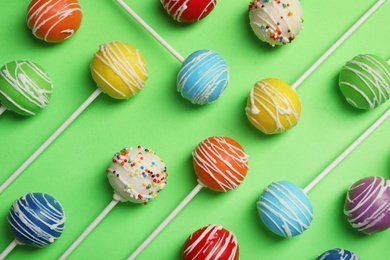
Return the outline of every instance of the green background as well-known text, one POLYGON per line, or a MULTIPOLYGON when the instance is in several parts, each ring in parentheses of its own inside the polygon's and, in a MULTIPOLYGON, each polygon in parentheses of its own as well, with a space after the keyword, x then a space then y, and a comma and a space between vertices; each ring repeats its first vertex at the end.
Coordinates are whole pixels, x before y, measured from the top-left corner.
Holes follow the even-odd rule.
POLYGON ((238 141, 249 156, 250 169, 243 183, 234 191, 220 194, 204 188, 142 253, 138 259, 180 259, 182 244, 192 232, 211 223, 220 224, 236 234, 240 248, 240 259, 315 259, 318 254, 336 247, 348 249, 356 253, 363 259, 384 259, 388 251, 389 231, 367 236, 352 229, 342 211, 344 198, 349 184, 369 175, 380 175, 389 178, 390 119, 388 120, 308 194, 314 209, 314 219, 310 228, 300 236, 289 239, 279 238, 265 228, 258 217, 256 202, 265 187, 273 181, 288 180, 303 188, 326 167, 388 108, 389 103, 370 111, 362 111, 352 108, 343 98, 337 84, 338 73, 345 62, 359 54, 370 53, 390 59, 390 35, 387 26, 390 3, 386 3, 316 70, 297 90, 302 102, 302 116, 297 126, 287 133, 273 136, 264 135, 253 127, 247 119, 244 110, 249 91, 256 81, 270 77, 277 77, 291 84, 351 26, 375 1, 347 1, 301 1, 305 14, 304 28, 291 45, 272 48, 259 41, 249 28, 247 12, 248 1, 220 0, 208 17, 198 23, 187 25, 177 23, 168 15, 158 0, 126 0, 128 4, 184 57, 199 49, 212 49, 225 58, 230 69, 230 82, 222 98, 214 104, 202 106, 193 105, 177 94, 175 85, 180 63, 112 0, 80 0, 84 15, 80 29, 71 39, 59 44, 48 44, 36 39, 26 25, 25 17, 29 0, 1 1, 0 18, 0 65, 15 60, 31 60, 45 67, 55 86, 50 105, 33 117, 21 117, 8 110, 0 118, 0 183, 7 179, 96 88, 89 71, 89 65, 100 44, 116 40, 126 42, 140 49, 149 65, 149 78, 143 91, 128 101, 116 101, 102 94, 73 122, 57 140, 0 195, 0 252, 13 240, 6 220, 10 206, 14 200, 29 192, 46 192, 57 198, 65 209, 67 219, 65 231, 57 242, 43 249, 35 249, 19 246, 9 254, 9 259, 57 259, 112 199, 112 190, 107 181, 105 170, 115 152, 124 147, 141 145, 154 150, 164 159, 169 173, 168 184, 156 200, 146 206, 128 203, 119 203, 73 253, 68 259, 126 259, 133 251, 197 184, 192 167, 191 152, 199 142, 208 137, 216 135, 228 136, 238 141))

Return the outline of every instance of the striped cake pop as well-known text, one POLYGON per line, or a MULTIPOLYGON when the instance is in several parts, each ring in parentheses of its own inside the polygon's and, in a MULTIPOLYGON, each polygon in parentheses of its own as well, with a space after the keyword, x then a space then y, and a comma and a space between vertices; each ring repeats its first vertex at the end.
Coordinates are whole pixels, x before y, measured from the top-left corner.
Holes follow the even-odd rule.
POLYGON ((12 61, 3 66, 0 70, 0 100, 3 105, 0 109, 2 111, 8 109, 13 111, 20 115, 27 116, 35 115, 39 110, 45 108, 49 103, 51 95, 53 91, 53 84, 46 71, 39 65, 30 61, 12 61))
POLYGON ((197 22, 201 20, 207 16, 214 8, 216 4, 217 0, 160 0, 164 8, 171 17, 175 20, 179 22, 188 23, 197 22))
POLYGON ((220 225, 211 224, 207 226, 202 228, 201 228, 190 235, 184 244, 182 251, 182 260, 202 260, 206 259, 223 260, 239 260, 239 248, 236 236, 231 232, 227 230, 220 225))
POLYGON ((360 260, 360 259, 357 255, 352 252, 351 251, 339 248, 334 249, 330 250, 329 250, 323 253, 316 258, 316 260, 356 260, 360 260))
POLYGON ((353 183, 349 188, 345 199, 344 212, 353 228, 354 228, 366 234, 371 234, 385 230, 390 227, 390 181, 380 176, 370 176, 353 183))
POLYGON ((390 65, 383 59, 375 55, 368 54, 356 56, 345 64, 339 74, 339 86, 348 103, 357 108, 362 109, 372 109, 386 102, 390 97, 390 65))
POLYGON ((31 29, 34 36, 47 42, 61 42, 71 37, 76 33, 80 26, 82 18, 82 11, 78 1, 76 0, 33 0, 29 3, 26 20, 28 27, 31 29))
POLYGON ((56 199, 49 195, 44 193, 27 193, 12 204, 8 218, 8 222, 11 230, 14 235, 15 239, 0 256, 0 260, 9 254, 16 245, 26 245, 39 248, 47 246, 58 240, 64 229, 65 221, 65 215, 62 206, 56 199))

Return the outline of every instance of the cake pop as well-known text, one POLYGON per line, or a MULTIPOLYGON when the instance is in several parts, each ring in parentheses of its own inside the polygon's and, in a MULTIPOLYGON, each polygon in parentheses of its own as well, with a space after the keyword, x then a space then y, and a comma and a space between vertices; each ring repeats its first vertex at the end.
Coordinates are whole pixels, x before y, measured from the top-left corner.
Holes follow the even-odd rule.
POLYGON ((183 97, 195 104, 203 105, 212 103, 219 99, 223 93, 229 81, 229 76, 228 67, 224 59, 213 51, 209 50, 198 50, 193 53, 183 62, 182 67, 177 76, 177 89, 183 97))
POLYGON ((113 42, 101 45, 99 50, 95 54, 90 67, 92 76, 97 85, 107 94, 113 98, 118 99, 127 99, 133 96, 144 87, 146 81, 148 76, 148 71, 145 60, 139 50, 128 44, 120 42, 113 42))
POLYGON ((82 18, 82 11, 78 1, 76 0, 33 0, 29 3, 26 20, 28 26, 32 31, 33 35, 42 40, 55 43, 64 41, 72 36, 76 33, 80 26, 82 18))
POLYGON ((371 234, 385 230, 390 227, 390 181, 380 176, 371 176, 362 179, 352 184, 349 188, 345 199, 344 212, 353 228, 354 228, 366 234, 371 234))
POLYGON ((179 22, 190 23, 199 21, 206 17, 214 8, 216 4, 217 0, 160 0, 164 8, 171 17, 175 20, 179 22))
POLYGON ((158 196, 159 192, 165 187, 168 175, 165 164, 161 158, 152 150, 143 148, 141 145, 136 148, 124 148, 115 154, 112 158, 110 166, 106 170, 108 180, 114 191, 113 199, 108 205, 95 219, 74 242, 62 255, 59 259, 66 259, 74 250, 115 206, 119 201, 124 202, 142 203, 146 205, 150 201, 158 196))
POLYGON ((182 63, 181 68, 177 77, 177 89, 184 98, 188 99, 192 103, 200 105, 213 103, 221 97, 228 83, 229 77, 229 73, 228 68, 224 59, 213 51, 207 50, 200 50, 193 52, 186 60, 170 45, 159 35, 122 0, 116 0, 118 4, 142 26, 176 58, 182 63))
POLYGON ((210 185, 210 188, 218 192, 226 192, 236 188, 242 181, 245 176, 248 169, 248 157, 245 153, 240 145, 234 140, 230 138, 214 136, 206 139, 200 143, 198 145, 193 151, 193 159, 194 169, 198 178, 198 184, 151 234, 147 238, 130 256, 128 259, 135 259, 143 250, 194 197, 203 187, 209 187, 206 185, 210 185))
MULTIPOLYGON (((266 134, 272 134, 281 133, 291 129, 297 124, 300 117, 300 102, 294 90, 336 50, 363 22, 383 4, 383 0, 379 0, 356 22, 311 66, 291 85, 292 91, 287 84, 280 80, 276 79, 266 79, 255 84, 252 88, 248 97, 247 107, 245 108, 248 119, 256 128, 266 134)), ((263 1, 265 2, 274 4, 278 4, 280 2, 272 1, 263 1)))
POLYGON ((281 80, 273 78, 269 78, 258 82, 253 86, 248 97, 247 106, 245 110, 249 121, 259 130, 266 134, 273 134, 285 132, 295 126, 299 121, 301 113, 301 103, 295 90, 291 88, 288 84, 281 80))
POLYGON ((328 250, 316 258, 316 260, 341 260, 339 259, 348 260, 358 260, 360 259, 357 255, 352 252, 348 250, 338 248, 336 249, 328 250))
POLYGON ((390 65, 383 59, 375 55, 368 54, 366 55, 358 55, 346 63, 340 72, 339 79, 339 86, 348 103, 357 108, 362 109, 372 109, 382 104, 390 98, 390 65))
POLYGON ((35 115, 39 110, 45 107, 49 104, 50 99, 53 89, 53 84, 46 71, 39 65, 30 61, 13 61, 4 65, 0 70, 0 100, 3 105, 3 110, 8 109, 13 111, 20 115, 27 116, 35 115))
POLYGON ((53 243, 58 239, 64 230, 65 220, 65 215, 62 206, 56 199, 49 195, 44 193, 27 193, 12 204, 8 218, 8 222, 15 239, 0 256, 0 259, 4 259, 16 245, 26 245, 39 248, 44 247, 53 243))
POLYGON ((127 99, 135 95, 138 91, 142 89, 147 79, 147 67, 144 59, 139 50, 126 43, 114 41, 112 42, 100 45, 100 49, 95 54, 90 67, 93 79, 96 80, 98 87, 73 113, 31 156, 0 186, 0 193, 2 193, 5 189, 18 176, 55 140, 103 91, 114 98, 121 99, 127 99))
POLYGON ((231 232, 227 230, 220 225, 211 224, 198 230, 191 234, 185 242, 182 251, 182 260, 201 260, 205 259, 226 260, 239 260, 239 248, 237 240, 235 235, 231 232))
POLYGON ((257 203, 257 206, 261 220, 272 232, 280 236, 290 238, 304 232, 310 225, 313 218, 313 208, 308 198, 301 188, 290 182, 286 181, 281 181, 270 184, 265 190, 257 203))
POLYGON ((284 45, 293 41, 303 27, 303 10, 299 0, 278 1, 276 0, 255 0, 250 3, 248 8, 250 25, 255 34, 261 41, 265 42, 274 47, 276 45, 284 45))

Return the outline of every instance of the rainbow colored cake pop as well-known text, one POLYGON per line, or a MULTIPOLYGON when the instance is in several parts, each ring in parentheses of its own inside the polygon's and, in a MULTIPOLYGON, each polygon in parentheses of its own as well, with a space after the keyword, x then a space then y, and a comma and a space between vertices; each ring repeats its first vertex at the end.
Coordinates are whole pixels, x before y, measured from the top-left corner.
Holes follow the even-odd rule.
POLYGON ((55 43, 64 41, 72 36, 76 33, 80 26, 82 18, 82 11, 78 1, 76 0, 33 0, 29 3, 26 20, 28 26, 32 31, 33 35, 42 40, 55 43))
POLYGON ((267 43, 272 46, 279 45, 284 45, 288 43, 291 43, 303 28, 303 10, 299 0, 289 0, 285 1, 271 0, 255 0, 250 3, 248 8, 250 24, 251 27, 256 36, 262 41, 267 43))
POLYGON ((358 55, 344 65, 339 75, 339 86, 348 103, 357 108, 362 109, 372 109, 386 102, 390 97, 390 66, 385 60, 375 55, 368 54, 364 55, 358 55))
POLYGON ((39 65, 30 61, 13 61, 4 65, 0 70, 0 100, 4 107, 21 115, 28 116, 34 115, 41 109, 46 107, 49 103, 53 88, 53 84, 46 71, 39 65))
POLYGON ((287 131, 294 127, 299 121, 301 114, 301 102, 295 90, 282 80, 273 78, 269 78, 258 82, 252 87, 247 100, 247 105, 245 109, 248 120, 260 131, 266 134, 275 134, 287 131))
POLYGON ((360 260, 360 259, 357 255, 352 252, 348 250, 337 248, 335 249, 329 250, 323 253, 315 259, 318 260, 341 260, 339 259, 346 260, 360 260))
POLYGON ((177 77, 177 89, 183 97, 195 104, 199 104, 200 105, 213 103, 221 97, 229 81, 229 72, 228 67, 224 59, 213 51, 209 50, 198 50, 191 54, 183 63, 177 77))
POLYGON ((191 234, 185 242, 182 251, 182 260, 202 260, 206 259, 225 260, 239 260, 239 248, 236 236, 231 232, 227 230, 220 225, 211 224, 198 230, 191 234))
POLYGON ((371 234, 385 230, 390 227, 390 181, 380 176, 370 176, 353 183, 349 188, 345 199, 344 212, 353 228, 354 228, 366 234, 371 234))
POLYGON ((216 4, 217 0, 160 0, 164 8, 171 17, 175 20, 179 22, 190 23, 199 21, 206 17, 214 8, 216 4))

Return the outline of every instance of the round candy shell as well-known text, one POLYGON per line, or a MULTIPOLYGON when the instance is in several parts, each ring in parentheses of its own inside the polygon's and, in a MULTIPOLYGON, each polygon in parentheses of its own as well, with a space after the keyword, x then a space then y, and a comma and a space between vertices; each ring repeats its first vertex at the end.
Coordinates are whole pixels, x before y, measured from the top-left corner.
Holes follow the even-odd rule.
POLYGON ((359 260, 360 258, 355 254, 350 251, 343 249, 338 248, 336 249, 328 250, 316 258, 316 260, 341 260, 339 259, 346 260, 359 260))
POLYGON ((250 2, 248 10, 249 14, 250 26, 257 37, 262 41, 267 43, 272 46, 279 45, 284 45, 293 41, 303 27, 303 10, 299 0, 278 1, 274 0, 270 0, 266 1, 262 0, 255 0, 250 2))
POLYGON ((106 170, 109 182, 115 191, 115 195, 120 195, 114 197, 122 201, 129 201, 135 203, 142 203, 146 204, 151 200, 158 196, 159 192, 166 186, 166 180, 168 176, 165 165, 161 158, 153 151, 140 146, 137 148, 125 148, 118 152, 113 156, 111 166, 106 170))
POLYGON ((216 4, 216 0, 160 0, 164 8, 171 17, 176 21, 181 22, 187 23, 196 22, 206 17, 214 8, 216 4))
POLYGON ((53 84, 46 71, 42 67, 35 63, 28 61, 15 61, 5 64, 0 70, 0 101, 9 109, 21 115, 27 116, 34 115, 41 109, 47 106, 49 103, 53 88, 53 84))
POLYGON ((237 260, 239 257, 239 247, 235 235, 231 232, 225 229, 220 225, 211 224, 198 230, 189 236, 184 245, 182 252, 182 260, 202 260, 206 259, 225 260, 237 260))
POLYGON ((304 232, 310 225, 313 218, 313 211, 312 206, 308 198, 301 188, 290 182, 284 181, 269 184, 257 202, 257 206, 260 217, 265 226, 274 233, 280 236, 290 238, 298 235, 304 232))
POLYGON ((344 65, 339 75, 339 86, 348 103, 357 108, 362 109, 372 109, 382 104, 388 100, 390 96, 390 65, 384 60, 377 56, 368 54, 370 55, 358 55, 344 65))
POLYGON ((353 227, 366 234, 371 234, 385 230, 390 227, 390 181, 380 176, 372 176, 370 177, 364 178, 352 184, 349 188, 345 201, 344 212, 347 216, 349 221, 353 227))
POLYGON ((90 67, 92 76, 97 85, 107 94, 113 98, 118 99, 127 99, 133 96, 141 90, 144 86, 148 77, 148 71, 145 60, 139 50, 128 44, 114 41, 113 42, 101 45, 99 50, 95 54, 90 67))
POLYGON ((248 168, 248 158, 240 144, 231 138, 214 136, 206 139, 203 141, 194 149, 192 154, 193 158, 193 165, 196 174, 201 183, 213 190, 220 192, 225 192, 237 188, 242 182, 246 175, 248 168))
POLYGON ((82 18, 82 11, 78 1, 76 0, 34 0, 29 4, 26 19, 28 27, 31 29, 33 34, 38 38, 48 42, 61 42, 69 38, 76 33, 80 26, 82 18))
POLYGON ((224 59, 214 52, 210 50, 198 50, 190 55, 183 63, 177 77, 177 89, 183 97, 195 104, 199 104, 200 105, 213 103, 221 97, 229 81, 229 72, 228 67, 224 59))
POLYGON ((15 237, 18 243, 36 247, 43 247, 51 244, 57 240, 64 230, 65 216, 62 206, 57 200, 48 194, 40 193, 28 193, 14 202, 11 207, 8 220, 11 230, 15 237))
POLYGON ((270 78, 257 82, 252 88, 247 100, 247 106, 245 109, 248 119, 252 124, 254 126, 265 134, 275 134, 284 132, 294 127, 299 121, 301 113, 301 103, 295 90, 282 80, 274 78, 270 78))

